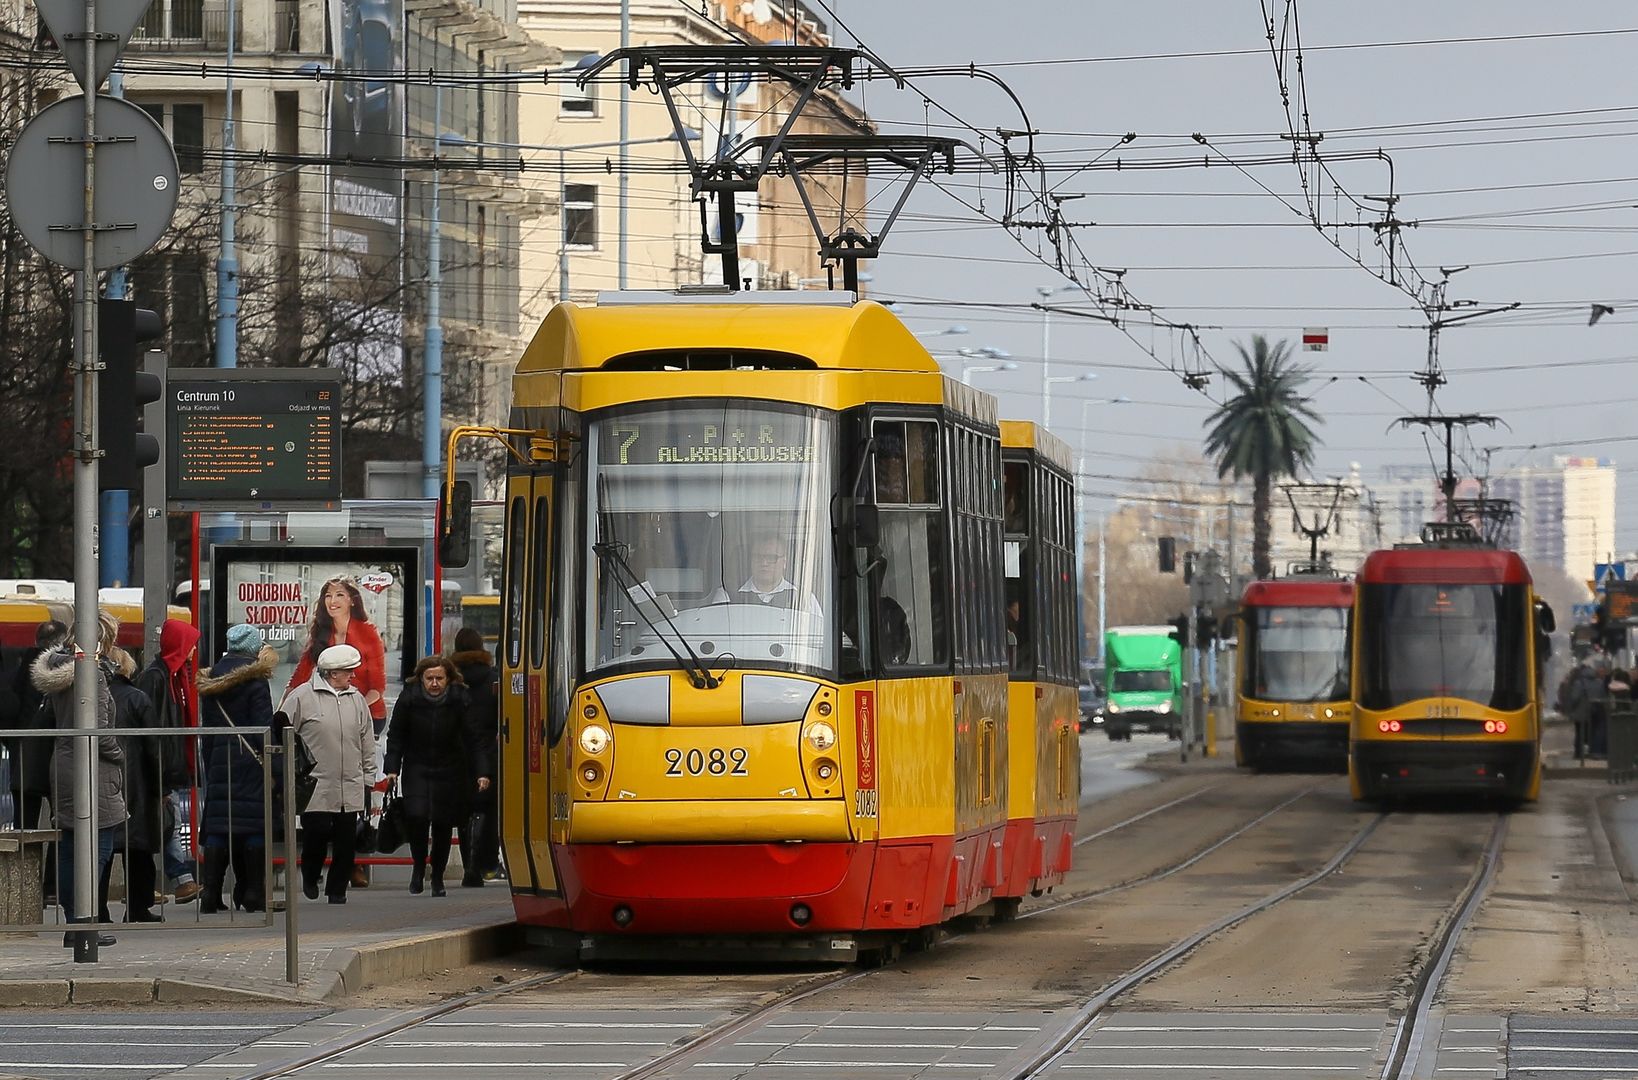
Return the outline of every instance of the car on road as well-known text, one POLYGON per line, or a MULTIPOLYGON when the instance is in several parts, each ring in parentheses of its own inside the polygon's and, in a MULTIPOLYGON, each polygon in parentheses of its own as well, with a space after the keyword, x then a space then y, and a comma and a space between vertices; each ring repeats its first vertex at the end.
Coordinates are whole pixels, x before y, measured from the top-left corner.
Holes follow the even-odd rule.
POLYGON ((1092 684, 1082 683, 1078 689, 1080 714, 1079 728, 1083 732, 1102 725, 1105 719, 1106 694, 1101 684, 1092 684))

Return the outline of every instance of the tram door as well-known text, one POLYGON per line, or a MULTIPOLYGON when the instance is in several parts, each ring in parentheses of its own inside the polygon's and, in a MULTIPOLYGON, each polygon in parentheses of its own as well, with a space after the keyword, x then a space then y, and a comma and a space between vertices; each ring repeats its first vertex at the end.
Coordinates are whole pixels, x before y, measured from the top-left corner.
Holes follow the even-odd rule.
POLYGON ((507 866, 514 890, 552 893, 559 890, 549 846, 552 806, 549 780, 551 772, 546 734, 546 677, 552 542, 551 477, 530 473, 509 477, 506 547, 505 613, 501 639, 501 661, 503 680, 500 757, 502 813, 507 866))

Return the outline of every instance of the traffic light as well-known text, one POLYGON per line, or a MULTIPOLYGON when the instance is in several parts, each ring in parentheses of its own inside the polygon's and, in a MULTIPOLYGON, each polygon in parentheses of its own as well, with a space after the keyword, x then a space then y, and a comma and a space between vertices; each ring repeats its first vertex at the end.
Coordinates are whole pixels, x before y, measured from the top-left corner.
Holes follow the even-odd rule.
POLYGON ((1176 568, 1176 559, 1175 538, 1170 536, 1163 536, 1158 538, 1158 549, 1159 571, 1163 573, 1174 573, 1176 568))
POLYGON ((146 342, 156 340, 164 330, 158 313, 137 307, 134 301, 103 298, 99 302, 99 357, 103 366, 98 379, 98 446, 103 452, 99 473, 99 488, 106 490, 135 490, 141 487, 142 469, 159 462, 160 446, 157 434, 137 431, 144 405, 157 401, 164 391, 158 377, 142 370, 146 342))
POLYGON ((1196 621, 1196 647, 1200 649, 1210 649, 1217 638, 1217 621, 1215 616, 1203 612, 1196 621))
POLYGON ((1169 621, 1171 628, 1168 636, 1179 643, 1186 645, 1188 638, 1188 620, 1186 616, 1181 615, 1169 621))

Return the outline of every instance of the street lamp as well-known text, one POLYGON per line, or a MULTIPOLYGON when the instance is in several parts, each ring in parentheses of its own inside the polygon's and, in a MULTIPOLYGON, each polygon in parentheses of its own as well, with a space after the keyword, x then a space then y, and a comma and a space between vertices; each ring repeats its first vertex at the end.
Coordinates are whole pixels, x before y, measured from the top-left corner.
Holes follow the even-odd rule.
POLYGON ((1042 425, 1050 430, 1050 399, 1047 383, 1051 382, 1050 325, 1051 312, 1046 303, 1053 296, 1063 292, 1076 291, 1083 291, 1080 285, 1065 285, 1063 286, 1037 286, 1036 291, 1041 300, 1038 305, 1042 312, 1042 346, 1041 350, 1043 363, 1042 408, 1042 425))
MULTIPOLYGON (((1080 489, 1086 478, 1086 459, 1088 452, 1089 432, 1087 409, 1102 405, 1118 405, 1130 403, 1130 398, 1123 395, 1112 398, 1083 400, 1081 411, 1080 447, 1076 468, 1077 491, 1075 525, 1077 561, 1084 570, 1085 514, 1085 497, 1080 489)), ((1098 523, 1099 535, 1098 590, 1098 656, 1102 656, 1106 633, 1106 568, 1105 515, 1100 513, 1098 523)), ((1084 631, 1081 632, 1081 643, 1084 650, 1084 631)))
POLYGON ((1011 362, 1005 362, 1000 364, 990 365, 962 365, 960 381, 970 384, 969 376, 975 374, 1010 371, 1017 370, 1018 364, 1011 362))

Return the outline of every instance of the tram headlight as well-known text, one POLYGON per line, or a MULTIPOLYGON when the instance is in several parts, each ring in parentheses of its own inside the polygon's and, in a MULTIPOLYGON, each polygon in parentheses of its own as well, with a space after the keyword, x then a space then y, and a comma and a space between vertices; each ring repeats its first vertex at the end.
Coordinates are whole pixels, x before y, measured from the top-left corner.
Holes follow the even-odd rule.
POLYGON ((1118 703, 1111 701, 1107 703, 1107 712, 1111 714, 1119 713, 1121 709, 1118 703))
POLYGON ((1334 710, 1328 707, 1323 710, 1323 718, 1330 719, 1334 718, 1335 714, 1334 710))
POLYGON ((590 724, 582 728, 579 737, 579 745, 586 754, 595 756, 607 749, 611 741, 611 736, 608 730, 598 724, 590 724))
POLYGON ((816 751, 824 752, 836 744, 837 738, 835 730, 827 721, 816 721, 807 725, 804 731, 804 736, 809 745, 816 751))
POLYGON ((1156 711, 1161 714, 1169 714, 1172 710, 1172 703, 1169 701, 1163 701, 1156 707, 1156 711))

